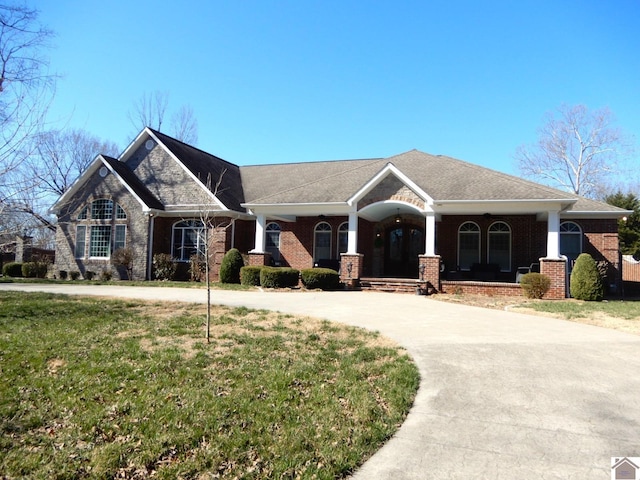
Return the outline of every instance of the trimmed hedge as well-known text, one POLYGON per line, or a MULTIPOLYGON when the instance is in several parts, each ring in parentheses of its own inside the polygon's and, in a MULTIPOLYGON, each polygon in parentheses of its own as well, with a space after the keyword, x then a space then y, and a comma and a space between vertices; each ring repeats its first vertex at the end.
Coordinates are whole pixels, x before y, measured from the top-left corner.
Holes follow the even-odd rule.
POLYGON ((287 267, 263 267, 260 272, 260 285, 266 288, 290 288, 298 285, 300 272, 295 269, 287 267))
POLYGON ((265 267, 259 266, 245 266, 240 269, 240 274, 241 284, 247 286, 260 286, 260 276, 261 270, 265 267))
POLYGON ((3 275, 11 277, 23 277, 22 268, 22 263, 16 262, 10 262, 3 265, 3 275))
POLYGON ((577 257, 570 279, 570 290, 571 296, 577 299, 587 301, 601 301, 604 296, 604 287, 602 279, 596 263, 591 255, 584 253, 577 257))
POLYGON ((536 272, 532 272, 522 276, 520 284, 526 298, 537 299, 541 299, 548 291, 551 285, 551 279, 547 276, 536 272))
POLYGON ((23 277, 30 278, 45 278, 47 273, 47 264, 39 262, 26 262, 22 264, 21 270, 23 277))
POLYGON ((240 283, 240 273, 241 269, 244 265, 244 261, 239 250, 235 248, 231 248, 223 257, 219 273, 219 278, 221 283, 238 284, 240 283))
POLYGON ((308 289, 337 290, 340 285, 340 279, 339 275, 335 270, 327 268, 309 268, 301 271, 301 279, 304 286, 308 289))

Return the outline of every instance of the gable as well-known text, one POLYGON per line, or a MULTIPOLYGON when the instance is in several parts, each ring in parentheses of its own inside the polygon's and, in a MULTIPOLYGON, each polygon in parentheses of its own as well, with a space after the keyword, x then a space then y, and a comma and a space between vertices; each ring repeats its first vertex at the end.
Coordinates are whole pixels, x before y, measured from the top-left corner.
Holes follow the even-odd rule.
POLYGON ((371 204, 382 201, 391 200, 412 204, 421 209, 424 208, 425 202, 419 195, 397 176, 390 174, 383 179, 368 192, 362 199, 358 201, 358 208, 361 209, 371 204))

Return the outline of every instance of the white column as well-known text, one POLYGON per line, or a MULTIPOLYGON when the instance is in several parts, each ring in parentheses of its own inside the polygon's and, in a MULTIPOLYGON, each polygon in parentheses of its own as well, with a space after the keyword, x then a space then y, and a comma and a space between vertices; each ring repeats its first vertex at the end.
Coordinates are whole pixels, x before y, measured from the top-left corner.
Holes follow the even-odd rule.
POLYGON ((547 247, 547 253, 546 258, 553 259, 560 258, 560 219, 558 211, 548 211, 548 224, 547 247))
POLYGON ((350 212, 348 219, 348 237, 347 254, 357 254, 357 240, 358 218, 356 212, 350 212))
POLYGON ((266 217, 264 214, 258 214, 255 221, 256 227, 255 234, 254 249, 250 252, 257 253, 265 253, 265 239, 266 217))
POLYGON ((425 220, 425 255, 430 256, 435 256, 435 225, 436 225, 434 212, 427 212, 425 220))

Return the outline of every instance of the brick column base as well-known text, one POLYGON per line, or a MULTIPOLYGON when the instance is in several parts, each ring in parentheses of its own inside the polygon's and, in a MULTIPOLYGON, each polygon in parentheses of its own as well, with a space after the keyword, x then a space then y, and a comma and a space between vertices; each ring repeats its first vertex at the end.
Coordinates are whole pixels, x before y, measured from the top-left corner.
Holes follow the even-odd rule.
POLYGON ((540 273, 548 276, 551 280, 551 285, 549 291, 544 296, 545 299, 563 299, 567 297, 566 259, 540 258, 540 273))
POLYGON ((359 281, 362 275, 363 269, 363 262, 364 254, 353 254, 341 253, 340 280, 349 288, 355 288, 359 286, 359 281))
POLYGON ((440 263, 441 257, 438 255, 433 256, 423 255, 419 255, 419 282, 427 284, 426 291, 433 289, 437 291, 441 291, 440 278, 440 263))
POLYGON ((270 265, 271 254, 267 252, 248 252, 249 260, 249 266, 261 266, 270 265))

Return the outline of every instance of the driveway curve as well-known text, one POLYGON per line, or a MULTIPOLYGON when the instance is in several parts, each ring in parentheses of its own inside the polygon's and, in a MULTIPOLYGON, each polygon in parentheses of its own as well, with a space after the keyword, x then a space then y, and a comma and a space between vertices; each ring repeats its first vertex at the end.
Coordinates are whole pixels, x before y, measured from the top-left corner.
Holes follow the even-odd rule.
MULTIPOLYGON (((415 402, 406 420, 392 439, 353 475, 353 480, 468 479, 611 479, 611 457, 640 456, 640 336, 561 320, 447 303, 420 296, 365 292, 242 292, 212 290, 212 303, 273 310, 318 317, 379 331, 403 345, 413 357, 421 372, 421 384, 415 402)), ((34 291, 205 303, 206 291, 198 289, 74 285, 0 284, 0 290, 34 291)))

